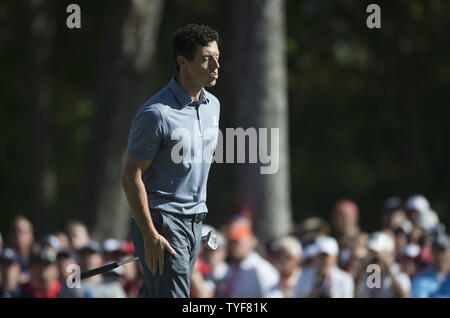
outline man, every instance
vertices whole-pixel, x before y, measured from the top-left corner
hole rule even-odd
[[[280,273],[280,287],[285,297],[288,298],[292,297],[292,293],[302,270],[300,264],[302,253],[302,245],[297,238],[290,236],[286,236],[276,240],[272,243],[270,248],[274,265]]]
[[[33,224],[25,217],[21,215],[17,215],[13,220],[11,226],[11,231],[10,235],[11,245],[13,249],[18,255],[21,267],[21,274],[18,281],[22,284],[26,284],[30,282],[29,263],[29,259],[31,255],[34,242],[34,237]]]
[[[248,223],[239,221],[233,222],[227,234],[230,264],[226,273],[222,281],[218,282],[216,290],[216,297],[223,298],[282,298],[283,294],[280,288],[279,281],[279,274],[273,265],[259,255],[255,250],[257,241]]]
[[[189,297],[190,279],[196,261],[201,239],[202,222],[208,211],[206,204],[206,185],[213,154],[217,143],[220,107],[219,100],[203,88],[215,86],[218,76],[219,62],[218,33],[207,26],[191,24],[179,29],[173,37],[173,56],[176,66],[176,74],[168,85],[148,100],[138,112],[132,123],[123,178],[123,185],[133,216],[131,222],[133,241],[144,270],[144,277],[140,297]]]
[[[30,298],[31,294],[26,292],[20,285],[19,280],[21,270],[20,265],[20,261],[18,256],[11,248],[7,248],[0,254],[0,276],[2,279],[0,285],[0,298]]]
[[[73,250],[77,251],[86,246],[90,243],[91,239],[86,225],[79,221],[75,220],[70,220],[66,226],[66,230],[70,245]]]
[[[293,297],[298,298],[350,298],[354,296],[354,283],[351,275],[341,270],[337,266],[337,257],[339,252],[339,248],[337,242],[334,238],[326,236],[322,236],[317,238],[314,244],[315,248],[314,265],[303,270],[294,288]]]
[[[31,279],[30,283],[25,288],[30,292],[33,298],[58,298],[60,294],[62,286],[59,280],[59,272],[56,263],[56,256],[50,251],[41,251],[41,252],[32,254],[30,258],[30,263]]]
[[[412,297],[417,298],[428,298],[433,296],[444,284],[445,279],[449,276],[450,266],[450,246],[448,238],[445,234],[440,234],[434,238],[432,247],[433,255],[433,264],[415,276],[412,282]]]
[[[355,202],[351,200],[347,199],[343,199],[336,202],[333,207],[332,212],[332,221],[334,236],[337,240],[340,248],[343,249],[350,247],[355,239],[359,235],[360,231],[358,223],[359,219],[359,209]]]
[[[411,287],[411,283],[410,279],[406,273],[402,272],[399,265],[395,263],[395,254],[394,241],[392,237],[386,233],[382,232],[376,232],[372,234],[367,243],[367,247],[369,251],[363,270],[359,279],[357,296],[360,298],[409,298]],[[370,263],[378,266],[380,275],[379,280],[380,286],[369,287],[367,282],[373,272],[366,272]]]

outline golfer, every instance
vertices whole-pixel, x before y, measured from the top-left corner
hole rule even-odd
[[[169,84],[150,98],[138,112],[131,125],[126,160],[123,177],[123,186],[132,212],[131,223],[132,240],[144,270],[144,276],[139,297],[188,298],[190,289],[190,278],[194,267],[201,242],[202,222],[208,211],[206,204],[206,190],[211,161],[217,144],[220,104],[217,98],[203,88],[215,86],[218,76],[219,62],[218,33],[208,26],[191,24],[177,30],[172,39],[173,56],[176,67],[176,72]]]

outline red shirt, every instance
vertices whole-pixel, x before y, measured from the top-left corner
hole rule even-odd
[[[58,298],[59,295],[62,287],[59,281],[55,281],[50,287],[48,291],[44,294],[40,293],[35,287],[31,287],[29,288],[32,296],[32,298]]]

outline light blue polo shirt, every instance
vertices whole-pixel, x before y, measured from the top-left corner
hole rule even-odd
[[[127,153],[131,157],[141,160],[151,161],[150,167],[146,170],[142,177],[147,191],[149,207],[169,212],[190,215],[198,213],[207,212],[206,200],[207,180],[212,159],[216,148],[219,128],[220,103],[216,97],[203,89],[199,101],[195,101],[190,98],[173,77],[169,84],[149,99],[140,109],[132,122],[129,136]]]

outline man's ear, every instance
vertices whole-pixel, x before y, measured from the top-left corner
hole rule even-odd
[[[178,55],[177,58],[177,63],[180,68],[186,64],[186,60],[182,55]]]

